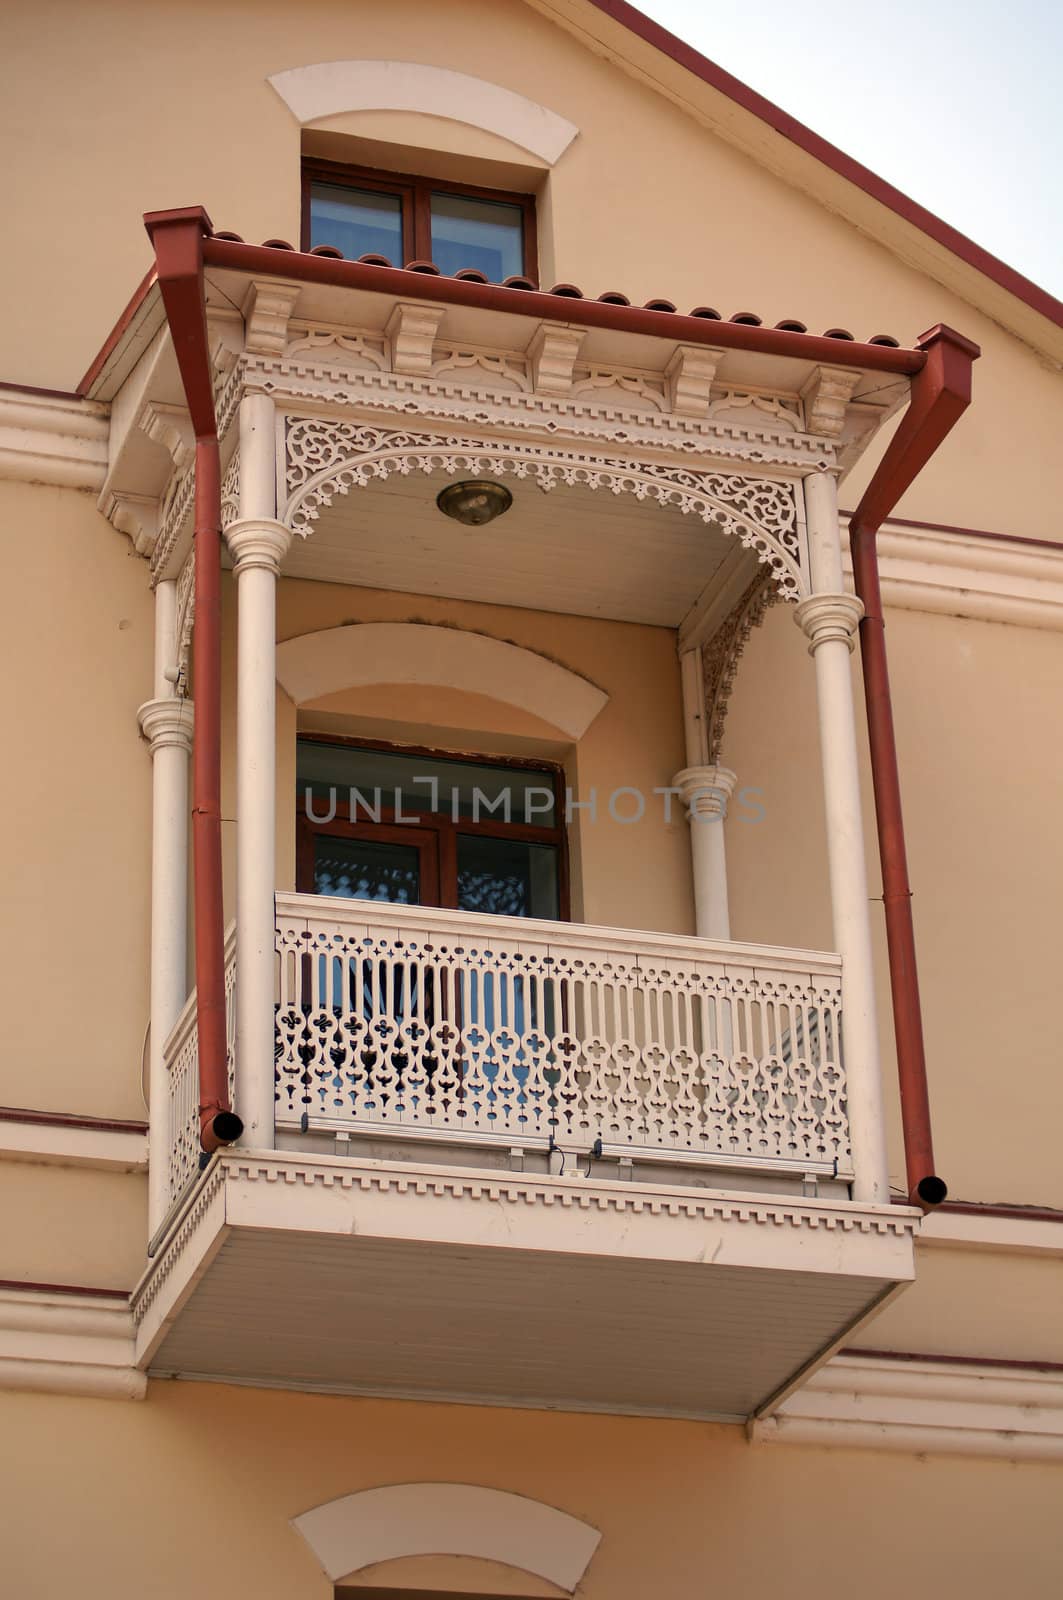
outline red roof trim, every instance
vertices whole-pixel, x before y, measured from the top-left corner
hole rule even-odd
[[[154,263],[133,294],[89,368],[78,384],[76,392],[80,396],[86,395],[134,319],[156,278],[156,269]]]
[[[761,121],[1014,296],[1054,324],[1063,328],[1063,303],[782,110],[624,0],[589,0],[590,4]]]
[[[437,302],[637,334],[673,341],[708,345],[909,376],[921,371],[927,359],[922,351],[719,321],[669,311],[471,281],[459,278],[264,245],[251,245],[208,233],[202,248],[206,266]]]

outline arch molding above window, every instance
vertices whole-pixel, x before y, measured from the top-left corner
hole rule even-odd
[[[573,123],[548,108],[498,84],[453,70],[421,63],[380,60],[340,60],[297,67],[270,76],[268,81],[301,125],[354,111],[416,111],[463,123],[504,138],[553,167],[580,131]]]

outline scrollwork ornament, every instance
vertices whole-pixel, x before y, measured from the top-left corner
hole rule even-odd
[[[385,428],[361,422],[295,417],[286,420],[286,503],[283,519],[298,537],[308,538],[317,517],[337,496],[393,476],[416,472],[479,477],[513,476],[534,481],[545,493],[561,484],[628,495],[700,517],[750,549],[769,570],[779,594],[798,601],[803,593],[795,489],[792,482],[742,476],[654,462],[632,463],[630,459],[610,454],[591,454],[529,441],[497,441]]]

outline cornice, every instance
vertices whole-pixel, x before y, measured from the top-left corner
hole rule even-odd
[[[887,523],[877,535],[882,591],[886,606],[978,620],[1051,630],[1063,630],[1063,543],[1057,548],[1000,540],[974,533],[949,532]],[[843,527],[843,559],[847,578],[852,579],[847,537]]]
[[[0,1290],[0,1389],[108,1399],[143,1399],[147,1388],[146,1376],[133,1367],[133,1323],[127,1304],[89,1294],[59,1294],[28,1288]]]
[[[1012,1462],[1063,1462],[1063,1372],[994,1363],[852,1354],[838,1355],[812,1375],[802,1388],[789,1396],[772,1416],[755,1421],[749,1430],[753,1442],[882,1450],[920,1455],[941,1454],[1000,1459]]]
[[[90,401],[0,387],[0,478],[98,492],[103,488],[108,461],[109,406]]]
[[[80,1119],[29,1112],[5,1111],[0,1118],[0,1159],[47,1165],[81,1167],[122,1172],[141,1172],[147,1169],[147,1135],[144,1126],[100,1123],[92,1126],[92,1119]]]

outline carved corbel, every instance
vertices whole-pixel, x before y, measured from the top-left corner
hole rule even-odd
[[[255,280],[249,287],[243,306],[245,329],[245,350],[251,353],[276,356],[284,353],[288,340],[288,323],[301,291],[297,285],[274,281],[261,281]]]
[[[183,471],[193,458],[195,445],[193,428],[190,416],[184,409],[175,406],[149,400],[144,407],[139,420],[139,428],[147,437],[167,451],[177,472]]]
[[[712,386],[719,363],[725,354],[723,350],[700,346],[680,345],[676,349],[665,370],[669,403],[673,414],[702,418],[707,416]]]
[[[443,308],[414,302],[399,302],[395,307],[386,326],[387,347],[392,370],[404,374],[426,376],[431,373],[435,338],[444,314]]]
[[[848,405],[860,381],[861,373],[849,369],[817,366],[800,394],[805,407],[805,432],[827,438],[836,439],[842,437]]]
[[[101,508],[112,525],[131,539],[138,555],[150,556],[155,546],[158,534],[159,501],[153,497],[139,494],[110,491]]]
[[[574,366],[585,337],[585,331],[562,324],[543,323],[537,329],[530,342],[526,353],[535,392],[555,396],[566,396],[571,393]]]

